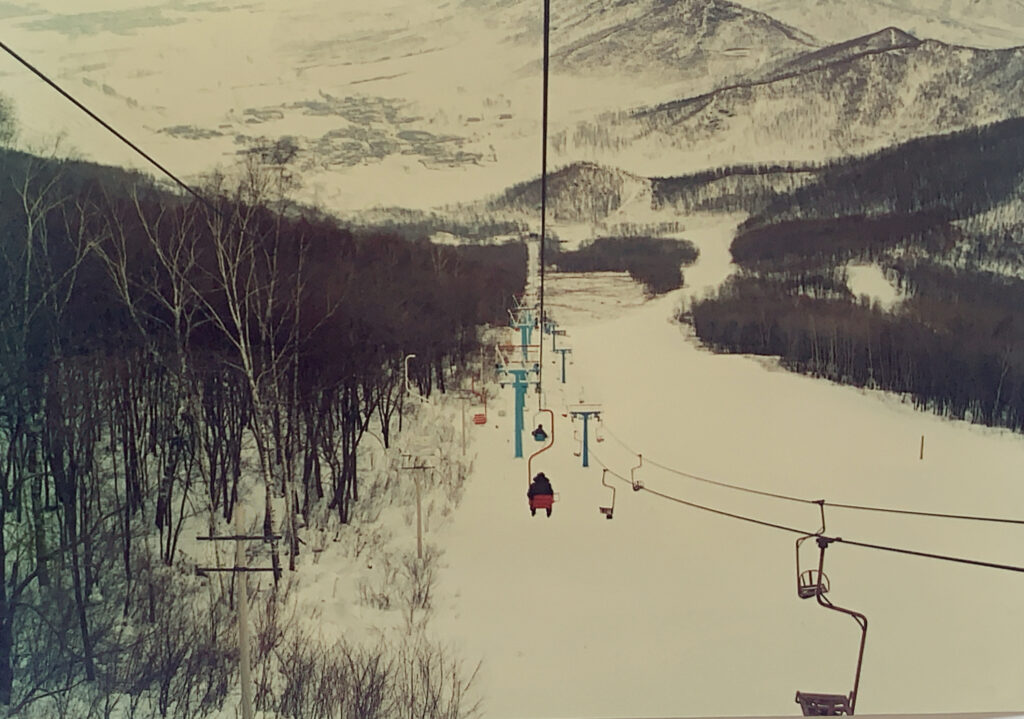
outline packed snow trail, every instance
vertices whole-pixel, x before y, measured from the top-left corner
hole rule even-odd
[[[550,310],[568,332],[574,360],[563,392],[554,359],[545,352],[547,400],[556,412],[555,446],[534,461],[533,471],[545,471],[559,494],[552,517],[531,517],[526,503],[527,459],[513,459],[511,389],[489,404],[489,425],[475,428],[476,470],[450,526],[435,538],[446,550],[440,587],[448,596],[435,617],[435,630],[457,642],[468,659],[483,658],[479,687],[488,717],[574,717],[799,714],[794,691],[847,693],[852,686],[859,632],[852,620],[795,597],[794,536],[693,510],[618,485],[614,520],[606,520],[597,508],[610,502],[599,461],[627,477],[639,453],[662,464],[715,479],[801,497],[999,516],[1024,516],[1024,448],[1018,436],[916,412],[890,396],[843,387],[779,370],[768,360],[708,353],[671,317],[688,289],[645,303],[621,276],[586,278],[547,276]],[[1024,664],[1023,576],[1016,574],[834,545],[825,558],[835,603],[866,613],[870,623],[857,713],[1004,711],[1024,705],[1019,676]],[[827,515],[829,535],[1020,565],[1021,528],[831,510]],[[814,532],[820,521],[815,508],[698,484],[647,465],[637,475],[650,489]],[[560,414],[579,399],[601,403],[606,438],[592,443],[589,469],[572,453],[574,424]],[[695,293],[725,277],[722,225],[710,225],[688,236],[708,253],[686,274]],[[527,397],[526,428],[536,426],[537,395]],[[525,454],[541,446],[525,435]],[[924,461],[919,459],[920,435],[926,436]]]

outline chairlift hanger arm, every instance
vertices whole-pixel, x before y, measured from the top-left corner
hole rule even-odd
[[[600,512],[605,515],[606,519],[612,519],[614,514],[616,494],[616,488],[614,485],[607,483],[606,476],[610,471],[607,467],[603,467],[602,476],[601,480],[602,485],[612,490],[611,505],[606,507],[602,506],[598,507]]]
[[[855,674],[854,686],[849,696],[849,712],[852,716],[855,712],[855,707],[859,689],[859,682],[863,663],[863,659],[868,623],[867,617],[862,613],[836,605],[824,597],[823,592],[817,592],[817,602],[825,608],[851,616],[857,623],[861,630],[861,637]],[[828,546],[835,541],[842,541],[842,538],[817,537],[817,543],[820,548],[819,561],[819,579],[823,574],[825,552]]]
[[[550,430],[548,439],[548,443],[529,456],[528,461],[528,469],[527,478],[528,486],[532,479],[532,462],[535,457],[551,448],[555,440],[555,434],[554,411],[550,409],[542,408],[538,412],[548,413],[550,417]]]

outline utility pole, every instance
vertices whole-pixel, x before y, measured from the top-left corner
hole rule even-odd
[[[243,513],[240,506],[236,504],[234,508],[235,534],[220,536],[197,536],[198,541],[236,541],[234,567],[196,567],[196,573],[202,577],[211,572],[233,572],[235,582],[235,597],[238,626],[240,690],[241,696],[241,719],[254,719],[253,709],[248,610],[247,577],[248,572],[274,572],[275,584],[279,577],[279,572],[272,568],[245,567],[244,541],[276,541],[281,539],[280,535],[244,535]]]
[[[248,628],[249,621],[248,614],[247,578],[246,572],[241,572],[236,575],[236,603],[238,611],[238,632],[240,664],[241,708],[243,719],[252,719],[253,711],[250,647],[249,643]],[[245,567],[245,554],[243,541],[241,537],[244,531],[241,508],[236,505],[234,509],[235,515],[236,546],[235,567]]]
[[[417,520],[417,559],[423,560],[422,541],[422,531],[421,486],[420,478],[418,474],[420,470],[434,469],[434,465],[423,464],[421,458],[408,454],[403,454],[403,460],[412,460],[412,464],[403,463],[402,470],[411,470],[414,472],[413,477],[416,490]]]

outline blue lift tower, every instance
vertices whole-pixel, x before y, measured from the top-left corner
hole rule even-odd
[[[522,437],[524,426],[524,411],[527,386],[539,384],[537,380],[528,380],[530,373],[539,374],[539,366],[535,364],[531,367],[522,368],[499,367],[499,371],[514,378],[512,382],[515,389],[515,419],[514,438],[515,458],[523,458]],[[503,381],[500,386],[506,386]]]
[[[588,450],[589,446],[589,421],[592,416],[595,420],[600,420],[600,409],[594,408],[570,408],[569,412],[574,421],[577,417],[582,417],[583,421],[582,449],[581,451],[583,467],[589,467],[589,462]]]

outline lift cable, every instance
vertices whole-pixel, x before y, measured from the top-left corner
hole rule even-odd
[[[544,360],[544,345],[543,336],[545,324],[544,299],[544,278],[546,231],[548,122],[549,72],[550,0],[544,0],[543,35],[543,79],[542,102],[542,140],[541,163],[541,204],[539,262],[539,323],[538,328],[540,336],[539,347],[538,380],[538,410],[543,407],[543,394],[542,389]]]
[[[948,519],[953,519],[1007,524],[1024,525],[1024,520],[1019,519],[984,516],[954,514],[892,508],[836,503],[824,501],[824,506],[835,508],[864,511]]]
[[[811,504],[820,504],[821,502],[814,500],[810,500],[751,488],[710,479],[665,466],[645,456],[645,461],[649,464],[671,473],[697,481],[739,491],[798,503]]]
[[[636,491],[643,491],[663,499],[690,507],[722,516],[801,535],[809,534],[806,530],[770,522],[747,516],[709,507],[653,490],[645,486],[636,487]],[[594,452],[590,450],[589,455],[612,476],[632,486],[632,482],[628,479],[610,469]]]
[[[748,493],[798,503],[819,505],[832,508],[925,517],[1018,525],[1024,525],[1024,519],[934,512],[905,509],[832,502],[824,499],[813,500],[761,490],[711,479],[676,469],[659,463],[645,454],[644,459],[649,464],[670,473],[700,482]],[[604,423],[603,428],[605,432],[632,454],[638,454],[608,429],[607,423]]]
[[[180,187],[218,214],[221,214],[220,210],[198,192],[149,155],[109,124],[93,112],[54,81],[0,40],[0,48],[40,78],[82,111],[169,178]]]
[[[825,539],[847,545],[956,563],[1014,572],[1024,573],[1024,566],[1010,565],[967,558],[870,543],[830,536],[820,535]],[[801,535],[814,535],[805,530],[771,522],[746,515],[742,515],[703,505],[650,489],[646,486],[634,487],[636,491],[646,492],[661,499],[717,515],[757,525]],[[591,451],[589,455],[611,475],[621,481],[632,484],[630,480],[613,471],[598,457]]]

